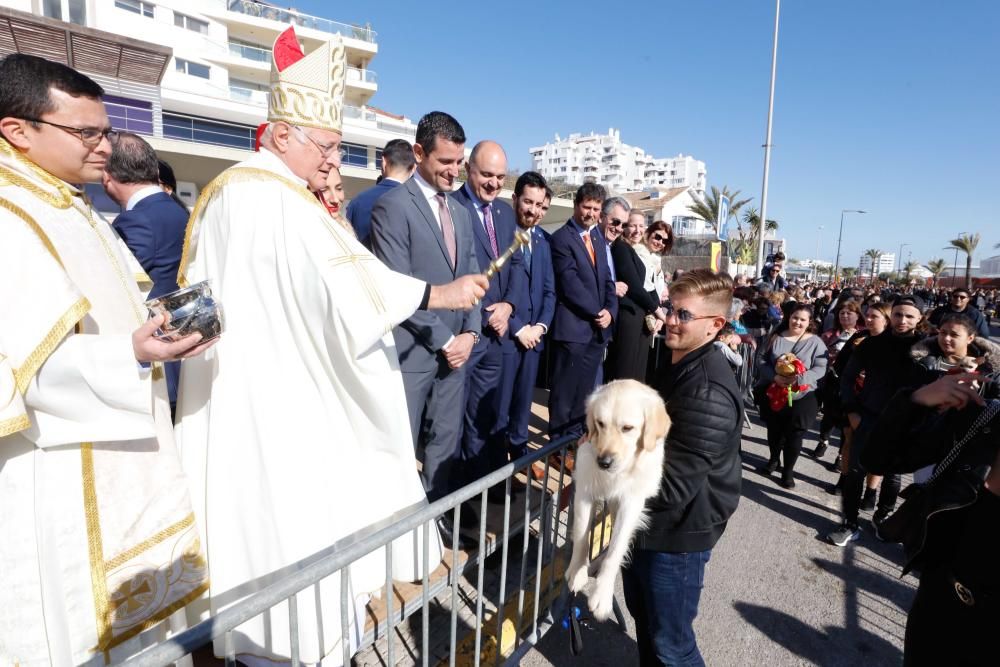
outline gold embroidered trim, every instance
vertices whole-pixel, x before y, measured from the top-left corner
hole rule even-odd
[[[20,164],[34,176],[56,190],[56,194],[51,193],[17,172],[7,167],[0,165],[0,183],[8,183],[24,189],[48,204],[59,209],[68,209],[71,205],[74,194],[64,182],[50,174],[24,156],[0,136],[0,155],[5,155],[12,158]]]
[[[167,606],[157,612],[147,620],[137,625],[125,632],[115,637],[113,641],[105,650],[105,651],[132,638],[164,620],[172,614],[186,606],[209,590],[210,584],[209,580],[206,578],[205,582],[190,593]]]
[[[0,207],[7,210],[23,220],[36,234],[46,249],[60,265],[60,267],[64,267],[56,249],[48,236],[38,223],[26,211],[7,199],[0,197]]]
[[[25,415],[20,415],[0,422],[0,437],[4,437],[29,428],[31,425],[30,419]]]
[[[106,649],[111,637],[110,617],[108,611],[108,595],[102,536],[96,492],[92,443],[81,443],[81,455],[84,509],[88,543],[88,551],[91,574],[92,591],[98,640],[98,648]]]
[[[380,314],[384,314],[386,310],[384,302],[374,280],[363,265],[362,262],[369,261],[378,261],[374,256],[351,254],[335,258],[329,259],[329,265],[335,268],[347,264],[351,264],[354,268],[360,283],[366,294],[376,310]]]
[[[314,205],[321,209],[328,218],[329,214],[313,193],[303,186],[285,177],[270,171],[253,167],[233,167],[225,171],[207,185],[198,198],[190,216],[185,234],[177,280],[179,287],[184,288],[189,286],[185,275],[191,259],[191,251],[192,239],[195,233],[204,209],[225,185],[232,183],[250,182],[256,180],[267,180],[278,181]]]
[[[48,357],[74,326],[89,312],[92,304],[83,296],[61,316],[31,354],[25,360],[21,367],[14,370],[15,382],[19,391],[24,394],[31,380]]]
[[[194,525],[195,519],[194,514],[192,513],[185,518],[169,527],[162,530],[150,538],[112,558],[105,563],[105,568],[110,571],[116,569],[125,563],[161,543],[170,537],[180,533]]]
[[[97,236],[107,257],[119,279],[120,283],[124,290],[126,300],[132,305],[137,324],[140,326],[145,323],[146,317],[140,304],[135,299],[125,272],[109,241],[101,231],[93,215],[93,210],[88,207],[83,210],[77,209],[86,218],[92,229]],[[107,231],[110,235],[110,226],[105,225]]]

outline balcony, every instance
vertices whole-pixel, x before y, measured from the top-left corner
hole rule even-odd
[[[237,57],[257,62],[270,64],[272,57],[272,53],[270,49],[256,47],[229,42],[228,45],[230,54]]]
[[[250,104],[257,106],[267,107],[268,103],[268,95],[266,91],[244,88],[239,86],[229,85],[229,98],[234,101]]]
[[[245,15],[313,29],[331,34],[336,34],[366,42],[374,43],[377,35],[370,27],[356,26],[345,24],[306,14],[293,10],[284,9],[253,0],[227,0],[227,10]]]
[[[347,67],[347,83],[353,83],[362,82],[377,85],[377,76],[375,72],[367,69],[362,70],[362,69],[354,67]]]

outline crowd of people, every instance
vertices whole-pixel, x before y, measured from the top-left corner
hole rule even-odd
[[[302,52],[291,29],[277,39],[268,120],[258,131],[257,152],[207,185],[191,212],[172,193],[172,171],[140,136],[110,128],[98,84],[64,65],[19,53],[0,60],[0,222],[3,226],[0,291],[10,316],[0,328],[0,436],[0,506],[25,508],[18,520],[6,516],[0,557],[13,583],[0,598],[1,659],[21,664],[74,664],[129,655],[143,643],[230,607],[321,549],[400,511],[439,499],[528,452],[529,422],[541,365],[548,364],[548,438],[585,438],[585,399],[601,383],[632,378],[659,388],[671,419],[661,487],[625,572],[626,603],[636,620],[641,664],[702,664],[693,629],[706,565],[739,501],[744,403],[752,400],[765,424],[770,457],[760,470],[791,490],[804,440],[822,411],[815,457],[824,457],[839,430],[838,485],[845,517],[828,539],[841,547],[860,537],[859,512],[872,510],[876,534],[896,507],[901,473],[940,462],[940,441],[928,442],[920,456],[899,449],[897,431],[918,421],[886,424],[884,414],[948,415],[920,433],[964,434],[972,410],[995,392],[1000,350],[988,338],[997,292],[906,290],[788,282],[778,253],[757,277],[730,276],[705,269],[664,273],[674,231],[590,182],[576,190],[571,218],[551,234],[540,229],[553,193],[539,173],[521,173],[506,204],[507,157],[500,143],[483,139],[466,155],[466,131],[452,115],[435,111],[419,120],[414,144],[396,139],[384,148],[379,183],[347,200],[340,169],[342,68],[318,66],[337,51]],[[366,595],[384,584],[384,550],[351,564],[348,619],[341,619],[340,577],[330,577],[297,606],[300,658],[312,664],[358,644]],[[995,543],[953,526],[951,548],[923,549],[920,609],[943,603],[942,582],[960,581],[964,591],[990,599],[998,581],[975,550],[996,554]],[[225,311],[225,330],[219,339],[162,339],[163,316],[148,319],[142,301],[208,280]],[[442,516],[428,545],[416,534],[392,543],[392,577],[413,582],[441,559],[442,544],[475,547],[463,532],[480,524],[469,506],[457,526]],[[288,634],[289,602],[241,626],[231,639],[241,661],[251,665],[291,656]],[[990,438],[963,452],[989,490],[1000,491]],[[78,185],[98,181],[123,211],[111,225],[96,214]],[[960,507],[972,525],[997,518],[996,500],[973,484],[973,499]],[[656,344],[669,348],[662,364],[649,357]],[[573,472],[572,454],[555,464]],[[309,109],[288,101],[310,95]]]

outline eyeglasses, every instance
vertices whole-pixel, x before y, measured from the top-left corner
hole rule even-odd
[[[111,142],[116,141],[120,132],[111,127],[105,128],[79,128],[63,125],[37,118],[28,118],[26,117],[21,119],[33,123],[40,123],[52,126],[62,130],[68,133],[77,135],[85,146],[92,147],[98,146],[105,137]]]
[[[956,299],[962,300],[966,300],[969,299],[969,296],[964,294],[953,294],[951,298]]]
[[[299,133],[310,141],[320,152],[324,158],[328,158],[335,153],[334,152],[339,150],[339,155],[344,158],[346,151],[342,149],[336,144],[323,145],[314,139],[304,130],[300,126],[295,126]]]
[[[654,234],[649,238],[652,240],[657,241],[664,244],[668,241],[668,237],[658,234]]]
[[[695,320],[708,319],[722,317],[718,315],[713,315],[697,316],[685,309],[681,308],[676,309],[669,303],[664,306],[665,317],[668,319],[672,316],[676,316],[678,321],[685,324]]]

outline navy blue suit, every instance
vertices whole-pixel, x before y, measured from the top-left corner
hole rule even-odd
[[[553,322],[549,335],[552,347],[552,387],[549,400],[549,432],[551,439],[570,434],[583,435],[585,416],[585,399],[593,388],[595,377],[614,326],[601,329],[594,320],[601,310],[607,310],[616,319],[618,302],[605,248],[606,243],[595,224],[588,232],[594,249],[593,263],[581,234],[583,229],[571,219],[554,233],[550,240],[556,284],[557,300]]]
[[[530,255],[526,247],[522,249],[524,260],[520,266],[525,275],[523,287],[517,298],[510,328],[512,335],[525,326],[542,324],[547,332],[551,327],[556,301],[555,282],[550,244],[550,235],[536,226],[530,232],[532,241]],[[512,460],[527,453],[528,427],[540,358],[545,344],[545,335],[534,349],[526,349],[514,340],[517,350],[516,365],[511,371],[505,370],[502,398],[507,397],[507,401],[502,404],[501,414],[508,414],[508,437]]]
[[[517,353],[513,343],[511,329],[502,338],[487,324],[491,313],[485,309],[496,303],[505,302],[516,307],[516,297],[522,291],[525,278],[522,253],[517,252],[491,280],[488,289],[481,302],[481,338],[474,347],[466,366],[466,405],[462,446],[466,481],[471,482],[506,463],[506,453],[503,442],[507,413],[501,411],[504,368],[514,368]],[[467,184],[453,194],[454,200],[468,210],[473,228],[474,246],[481,269],[485,270],[495,257],[484,222],[480,217],[483,205],[471,192]],[[505,202],[496,200],[489,205],[496,237],[497,253],[501,254],[513,243],[516,226],[514,210]]]
[[[346,215],[356,233],[358,239],[366,248],[371,249],[371,212],[376,201],[384,194],[401,184],[400,182],[393,179],[384,178],[380,182],[356,195],[347,206]]]
[[[141,199],[133,208],[118,215],[112,226],[127,245],[153,283],[149,298],[153,298],[178,290],[177,277],[189,213],[167,194],[160,192]],[[180,362],[170,362],[164,365],[171,405],[175,406],[180,367]]]

